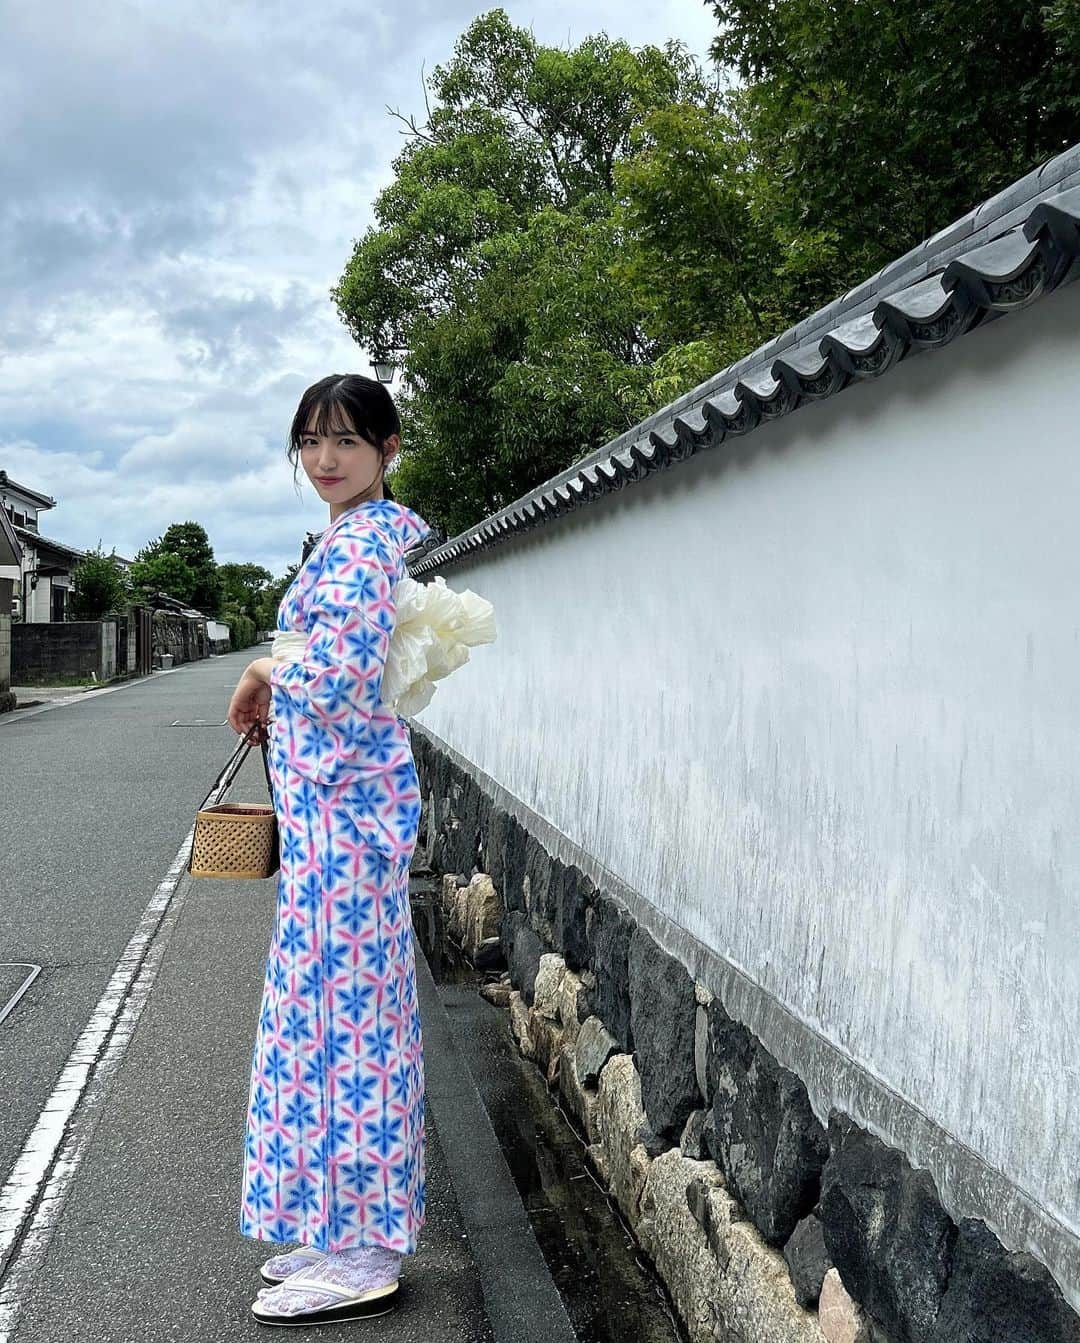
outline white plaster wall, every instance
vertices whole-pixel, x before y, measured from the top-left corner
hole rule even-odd
[[[50,617],[51,599],[51,578],[45,577],[38,577],[36,588],[32,586],[32,581],[28,577],[25,581],[25,590],[28,609],[27,620],[35,623],[48,622]],[[35,557],[35,566],[37,561]]]
[[[470,587],[494,602],[500,635],[441,685],[418,719],[830,1041],[1026,1193],[1056,1223],[1075,1234],[1080,1224],[1080,533],[1080,284],[1073,284],[950,345],[754,432],[760,455],[747,466],[726,465],[722,447],[441,572],[453,588]]]

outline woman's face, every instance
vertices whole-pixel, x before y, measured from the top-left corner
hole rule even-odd
[[[331,517],[364,500],[383,497],[382,466],[387,466],[396,454],[400,440],[396,433],[386,440],[385,456],[372,444],[355,431],[351,419],[343,408],[337,406],[325,436],[317,434],[318,411],[313,412],[301,441],[300,455],[303,468],[320,496],[331,504]]]

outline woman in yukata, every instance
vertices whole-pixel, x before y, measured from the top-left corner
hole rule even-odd
[[[406,720],[380,702],[380,685],[395,618],[392,589],[405,570],[404,553],[431,533],[419,515],[390,498],[382,474],[400,446],[400,421],[383,384],[359,375],[332,375],[304,392],[291,428],[289,458],[298,460],[330,512],[330,523],[302,564],[278,607],[277,627],[307,636],[294,661],[258,657],[246,668],[229,705],[229,723],[242,734],[258,722],[266,732],[281,850],[277,905],[254,1051],[248,1106],[240,1229],[246,1237],[300,1247],[267,1260],[252,1313],[264,1323],[297,1325],[381,1314],[392,1308],[403,1258],[414,1253],[425,1217],[424,1080],[408,878],[419,823],[420,793]]]

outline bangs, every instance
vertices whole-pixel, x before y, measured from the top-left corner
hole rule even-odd
[[[347,434],[362,437],[374,446],[376,442],[376,437],[362,414],[357,414],[361,407],[348,405],[349,398],[341,396],[337,388],[329,387],[317,392],[301,404],[295,417],[292,436],[294,447],[299,448],[304,435],[312,433],[321,436]]]
[[[332,397],[327,397],[313,407],[309,412],[305,432],[313,432],[319,435],[356,434],[360,431],[352,422],[347,410]],[[314,417],[314,426],[311,425]]]

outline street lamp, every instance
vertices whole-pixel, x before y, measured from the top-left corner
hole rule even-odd
[[[371,361],[378,382],[387,383],[392,381],[400,361],[395,359],[393,355],[401,355],[406,352],[403,347],[391,347],[383,357],[377,357]]]

